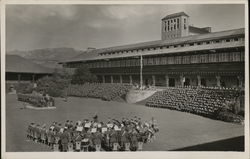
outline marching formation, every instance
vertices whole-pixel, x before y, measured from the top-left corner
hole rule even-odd
[[[45,124],[43,125],[32,123],[28,126],[27,133],[27,137],[28,139],[38,143],[42,143],[48,145],[53,151],[70,152],[77,151],[75,152],[86,151],[142,151],[144,143],[152,142],[155,138],[155,134],[159,131],[156,121],[153,117],[149,122],[142,122],[140,118],[136,117],[129,119],[123,117],[121,121],[114,119],[109,119],[107,123],[99,122],[96,114],[91,121],[87,119],[83,121],[78,121],[75,123],[72,121],[67,120],[64,125],[54,122],[47,129]]]
[[[131,87],[131,85],[122,84],[118,83],[86,83],[82,85],[71,85],[69,86],[67,92],[69,97],[70,96],[85,97],[98,98],[109,101],[114,99],[118,97],[121,97],[127,94]]]
[[[202,89],[182,88],[169,88],[163,91],[155,93],[146,103],[146,106],[153,107],[158,107],[172,109],[195,114],[212,118],[217,118],[217,114],[221,111],[228,111],[236,114],[240,111],[239,104],[237,104],[237,101],[242,94],[242,92],[234,90],[212,90]]]

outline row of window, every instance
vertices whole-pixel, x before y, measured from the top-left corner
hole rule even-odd
[[[176,56],[156,57],[144,57],[143,60],[143,65],[157,65],[178,64],[185,64],[204,63],[225,62],[235,62],[244,61],[244,52],[229,52],[227,53],[216,53],[208,54],[194,55]],[[140,59],[128,59],[124,60],[104,61],[94,62],[88,63],[88,64],[90,68],[95,68],[116,67],[125,67],[136,66],[140,66]],[[78,67],[82,64],[73,64],[69,67]]]
[[[235,37],[236,38],[224,39],[218,40],[214,40],[198,42],[182,44],[172,45],[163,46],[159,47],[147,48],[140,49],[130,50],[115,52],[107,52],[98,54],[101,56],[104,56],[116,54],[117,54],[134,53],[144,51],[157,50],[173,48],[186,47],[191,46],[202,45],[215,44],[231,42],[238,41],[244,41],[244,39],[242,36],[241,38]]]

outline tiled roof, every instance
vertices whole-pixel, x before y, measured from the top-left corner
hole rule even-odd
[[[66,61],[62,61],[62,63],[65,62],[71,62],[82,61],[98,59],[111,58],[121,57],[125,57],[129,54],[117,54],[100,56],[97,55],[101,53],[116,52],[127,50],[141,49],[144,48],[157,47],[171,45],[175,45],[189,43],[202,41],[206,41],[225,38],[229,37],[240,36],[244,36],[244,28],[240,28],[242,29],[237,29],[225,31],[209,33],[205,34],[194,35],[183,37],[164,40],[151,41],[147,42],[119,46],[106,48],[96,49],[95,50],[86,52]],[[189,49],[194,49],[194,47],[183,47],[182,50]],[[136,56],[136,53],[132,53],[134,54],[130,54],[130,56]],[[224,44],[220,44],[222,48]],[[212,46],[211,44],[210,47]]]

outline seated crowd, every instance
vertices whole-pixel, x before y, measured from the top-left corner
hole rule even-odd
[[[110,84],[112,83],[86,83],[82,85],[70,85],[68,89],[68,96],[87,97],[96,98],[100,98],[104,100],[112,100],[116,98],[116,97],[120,97],[124,96],[128,92],[131,87],[130,85],[126,85],[118,83]]]
[[[219,111],[226,110],[226,109],[232,112],[233,112],[234,108],[235,107],[229,107],[233,100],[237,98],[241,95],[241,91],[229,90],[212,90],[202,89],[182,88],[169,88],[163,91],[157,92],[150,98],[146,101],[146,106],[153,107],[158,107],[172,109],[187,112],[196,114],[208,117],[215,118]]]
[[[74,151],[78,152],[83,151],[142,151],[144,143],[151,142],[155,139],[155,135],[159,130],[155,119],[153,118],[148,122],[142,122],[140,118],[136,117],[130,119],[124,118],[120,121],[113,119],[109,119],[107,123],[99,122],[96,114],[91,121],[87,119],[83,121],[77,121],[74,125],[73,121],[67,120],[64,125],[54,122],[47,129],[45,124],[40,126],[39,124],[32,123],[28,126],[27,133],[27,138],[36,142],[45,144],[49,146],[54,151],[70,152]]]
[[[38,92],[34,93],[34,92],[31,94],[24,94],[18,93],[17,96],[18,100],[24,102],[31,104],[32,106],[39,107],[50,107],[55,106],[55,103],[54,98],[50,97],[49,95],[44,93],[45,94],[37,93]]]

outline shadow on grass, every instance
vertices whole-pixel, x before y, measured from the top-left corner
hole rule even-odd
[[[173,151],[244,151],[244,136],[238,136],[240,137],[236,137],[223,140],[216,141],[203,144],[196,145],[194,146],[186,147],[178,149],[170,150]]]

